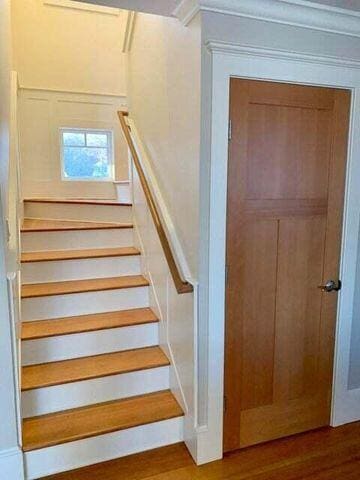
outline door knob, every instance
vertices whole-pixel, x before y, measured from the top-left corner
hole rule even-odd
[[[332,280],[329,280],[325,285],[322,285],[318,286],[318,288],[325,292],[339,291],[340,290],[342,285],[340,280],[336,281]]]

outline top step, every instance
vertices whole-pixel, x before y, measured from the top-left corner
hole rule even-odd
[[[99,205],[122,206],[131,206],[132,204],[128,202],[119,202],[118,200],[96,199],[72,198],[59,198],[33,197],[24,198],[24,203],[46,203],[67,204],[90,205]]]

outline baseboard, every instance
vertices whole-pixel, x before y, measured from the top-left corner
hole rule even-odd
[[[18,480],[24,480],[24,471],[23,454],[20,448],[16,447],[11,449],[0,451],[0,474],[1,478],[5,479]]]

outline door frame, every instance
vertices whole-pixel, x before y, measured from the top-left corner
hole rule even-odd
[[[202,412],[202,424],[198,426],[198,440],[199,464],[223,456],[223,417],[225,330],[225,271],[228,145],[229,85],[231,77],[348,89],[352,92],[343,223],[340,269],[340,277],[343,281],[343,287],[339,295],[336,328],[331,426],[336,426],[360,419],[360,389],[349,391],[347,384],[356,269],[356,258],[359,241],[360,211],[360,192],[357,187],[360,183],[360,158],[360,62],[340,57],[321,56],[238,45],[211,40],[206,43],[207,64],[212,76],[212,84],[209,88],[210,106],[205,114],[204,123],[210,130],[207,159],[203,156],[203,171],[201,177],[201,211],[208,212],[201,225],[200,250],[207,252],[207,269],[204,261],[199,273],[203,283],[203,300],[199,304],[199,328],[198,350],[207,353],[198,359],[198,413]]]

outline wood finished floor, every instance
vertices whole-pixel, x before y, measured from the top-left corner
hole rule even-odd
[[[222,461],[215,462],[199,467],[195,466],[184,445],[180,444],[155,450],[61,474],[48,477],[44,480],[181,480],[343,480],[360,480],[360,422],[333,429],[327,428],[299,435],[285,439],[246,449],[226,455]]]

